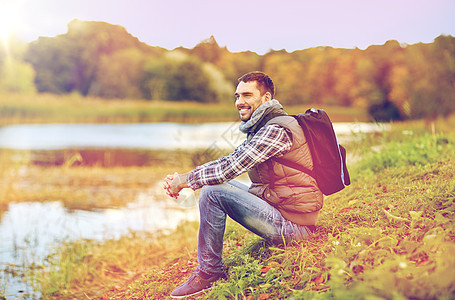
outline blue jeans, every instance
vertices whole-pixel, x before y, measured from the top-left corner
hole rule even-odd
[[[293,240],[299,241],[308,238],[312,234],[311,230],[306,226],[296,224],[284,218],[278,210],[260,198],[248,192],[248,186],[239,182],[234,180],[220,185],[204,186],[201,191],[199,199],[200,219],[200,223],[198,245],[198,270],[206,274],[213,275],[218,274],[224,270],[222,258],[223,240],[227,215],[247,229],[273,243],[278,243],[289,242]]]

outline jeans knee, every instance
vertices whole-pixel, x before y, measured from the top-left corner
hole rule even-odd
[[[217,186],[211,185],[206,185],[202,187],[200,192],[199,203],[201,206],[211,201],[213,201],[213,192],[215,189],[213,188]]]
[[[211,205],[222,206],[222,202],[223,202],[225,198],[224,196],[228,194],[230,186],[228,184],[224,183],[223,184],[213,185],[207,185],[202,187],[201,190],[200,194],[199,201],[200,206],[207,205]]]

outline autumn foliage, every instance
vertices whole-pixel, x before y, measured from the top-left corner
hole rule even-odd
[[[175,101],[190,100],[201,102],[225,102],[232,98],[232,92],[239,76],[253,70],[261,70],[270,74],[278,86],[277,98],[286,105],[305,104],[349,106],[366,108],[376,120],[431,118],[450,115],[455,109],[455,39],[451,36],[439,36],[431,44],[404,45],[392,40],[382,45],[373,45],[364,50],[317,47],[299,50],[291,53],[284,51],[271,51],[262,56],[252,52],[231,53],[226,47],[220,47],[213,36],[197,45],[192,49],[180,48],[169,50],[143,43],[126,31],[123,27],[102,22],[86,22],[75,20],[68,25],[68,33],[54,37],[42,37],[28,45],[16,46],[8,56],[0,51],[0,90],[31,93],[35,91],[60,94],[73,93],[104,98],[127,98],[171,100]]]

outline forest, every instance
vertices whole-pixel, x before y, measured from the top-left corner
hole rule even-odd
[[[365,50],[316,47],[292,52],[272,50],[262,56],[251,51],[234,53],[224,47],[220,47],[213,36],[201,42],[191,49],[181,47],[171,50],[145,44],[127,32],[124,27],[103,22],[73,20],[68,25],[67,33],[54,37],[42,37],[28,44],[14,39],[9,41],[9,46],[0,48],[0,92],[32,94],[40,93],[63,94],[76,94],[107,99],[137,99],[183,101],[193,101],[205,103],[218,103],[233,99],[233,93],[238,77],[252,70],[262,70],[272,77],[277,87],[277,98],[285,105],[332,105],[365,108],[376,121],[416,119],[433,119],[447,116],[455,111],[455,37],[443,35],[436,37],[432,43],[404,44],[391,40],[382,45],[372,45]]]

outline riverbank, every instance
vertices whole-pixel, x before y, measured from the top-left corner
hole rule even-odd
[[[35,95],[0,94],[0,125],[23,124],[64,123],[131,123],[164,122],[194,123],[209,122],[232,122],[238,120],[238,114],[232,102],[227,99],[226,103],[204,103],[165,101],[150,101],[130,99],[121,100],[115,99],[110,100],[90,97],[82,97],[76,94],[72,95],[39,94]],[[335,106],[331,107],[323,107],[329,114],[333,122],[366,122],[370,120],[365,109]],[[286,107],[287,111],[292,114],[303,112],[314,106],[319,109],[319,105],[304,105],[292,107]]]
[[[285,298],[303,299],[356,298],[390,299],[399,297],[422,299],[449,299],[455,296],[455,282],[453,277],[455,245],[455,181],[454,177],[455,119],[437,121],[433,127],[420,122],[393,125],[390,131],[368,135],[359,141],[346,145],[351,155],[360,159],[349,165],[352,178],[352,185],[341,192],[326,198],[316,233],[308,240],[297,244],[269,247],[259,238],[232,222],[228,224],[224,247],[225,262],[230,271],[228,280],[218,282],[212,291],[198,298],[270,299]],[[47,299],[165,299],[171,290],[187,278],[196,265],[197,223],[184,223],[172,234],[153,234],[134,232],[121,238],[101,241],[84,240],[64,243],[52,252],[44,264],[29,266],[28,277]]]
[[[188,170],[195,167],[193,162],[201,155],[201,151],[147,151],[147,161],[145,166],[120,166],[129,163],[124,161],[114,161],[112,153],[120,150],[103,151],[102,155],[95,156],[96,150],[86,150],[92,157],[92,161],[81,157],[81,151],[75,150],[56,151],[42,154],[46,158],[40,158],[40,151],[0,149],[0,217],[10,203],[24,202],[59,201],[68,209],[92,210],[124,206],[134,200],[141,193],[149,191],[156,182],[160,182],[171,170],[180,169]],[[127,150],[123,150],[119,155],[123,155],[123,159],[127,160]],[[140,164],[134,160],[133,164]]]

